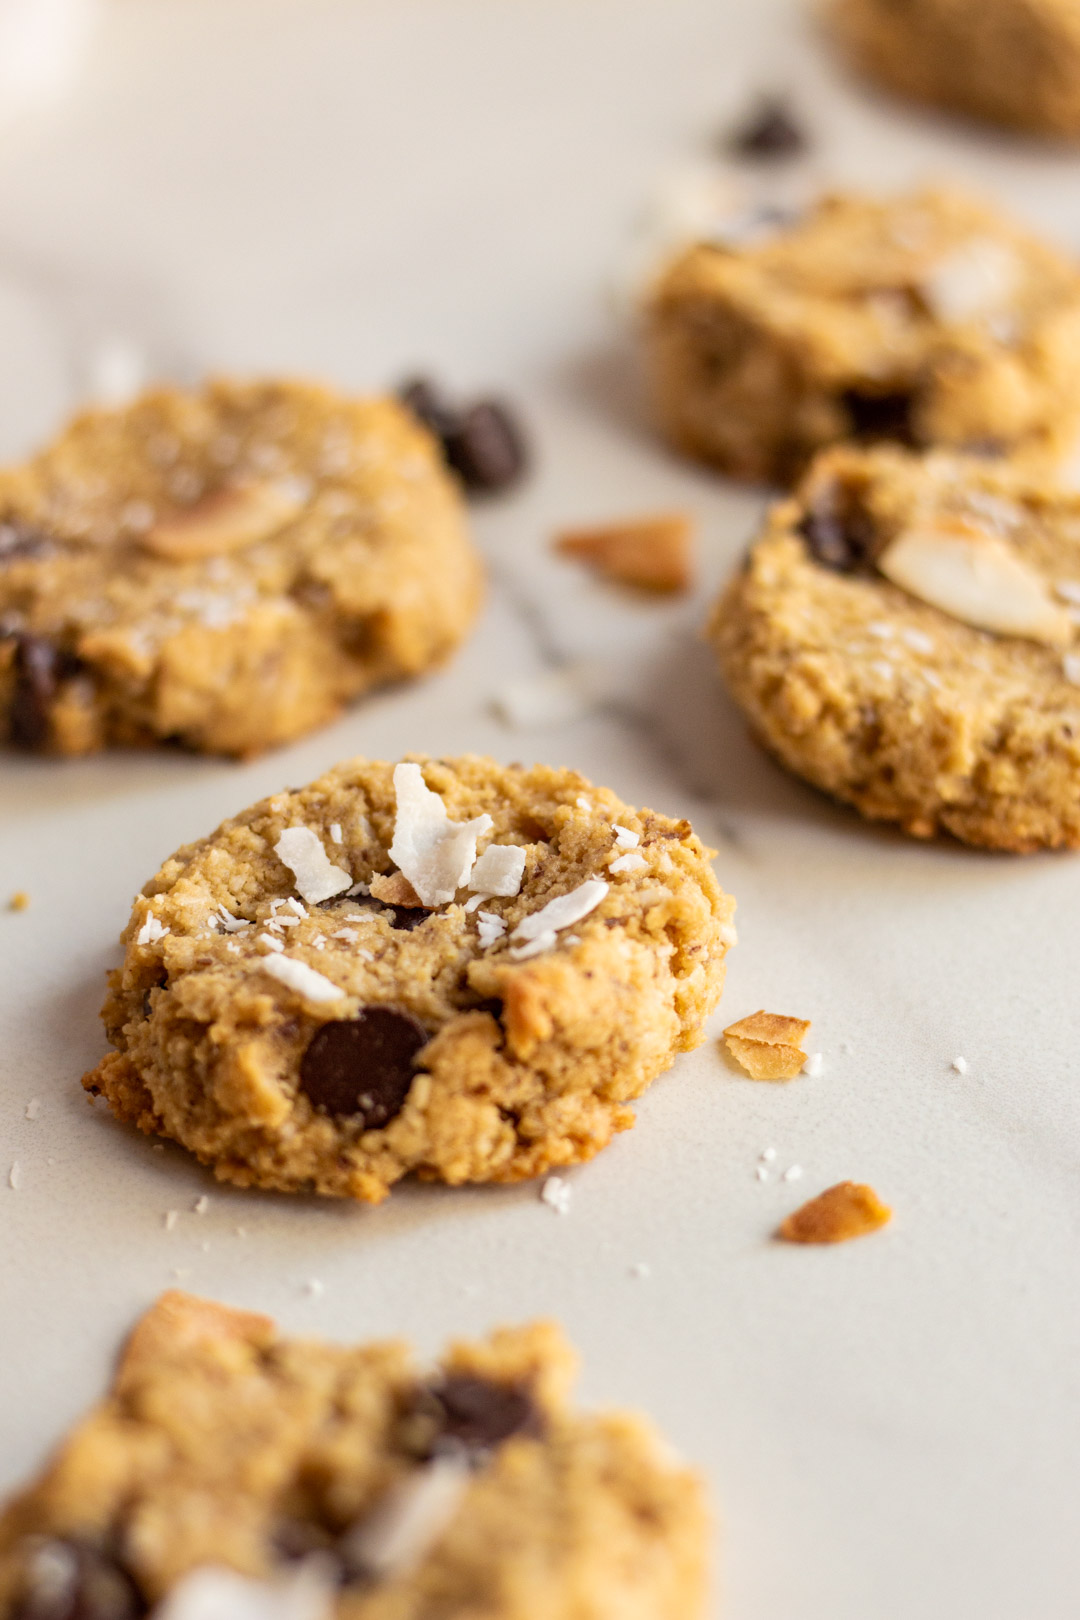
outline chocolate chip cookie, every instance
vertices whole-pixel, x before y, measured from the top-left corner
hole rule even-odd
[[[432,436],[396,400],[356,400],[301,382],[215,382],[198,392],[157,389],[124,409],[87,411],[26,466],[0,472],[0,737],[21,748],[64,754],[163,742],[229,755],[250,755],[327,723],[351,699],[374,685],[419,674],[443,660],[462,639],[476,614],[481,591],[480,567],[466,533],[461,496]]]
[[[278,1620],[442,1620],[468,1615],[500,1620],[578,1619],[698,1620],[704,1605],[706,1520],[703,1489],[696,1473],[672,1458],[647,1421],[624,1413],[580,1414],[568,1402],[575,1357],[553,1323],[497,1330],[485,1342],[453,1344],[437,1368],[421,1372],[400,1340],[352,1347],[280,1338],[270,1319],[173,1292],[163,1296],[135,1328],[106,1399],[76,1428],[35,1481],[12,1500],[0,1520],[0,1618],[8,1620],[200,1620],[223,1614]]]
[[[654,397],[661,422],[676,445],[740,478],[790,483],[819,449],[845,439],[1055,458],[1072,446],[1080,421],[1080,273],[1073,261],[987,206],[958,191],[925,190],[887,202],[849,194],[826,196],[804,217],[775,222],[748,239],[712,240],[684,251],[661,276],[647,305],[647,339]]]
[[[795,496],[775,506],[744,567],[715,608],[710,633],[728,684],[766,746],[788,767],[871,818],[893,821],[920,838],[942,830],[972,844],[1018,852],[1080,844],[1080,498],[1015,467],[949,455],[841,447],[822,455]]]
[[[634,1120],[628,1105],[682,1051],[700,1043],[703,1022],[720,997],[734,904],[717,886],[706,851],[687,822],[633,809],[572,771],[499,766],[489,759],[470,757],[385,764],[356,759],[303,788],[268,798],[169,859],[136,900],[103,1015],[114,1050],[83,1081],[122,1119],[181,1142],[228,1182],[378,1201],[407,1173],[445,1182],[515,1181],[590,1158]]]
[[[1076,139],[1080,134],[1080,9],[1075,0],[829,0],[824,8],[829,29],[858,70],[890,89],[917,100],[1025,131]]]

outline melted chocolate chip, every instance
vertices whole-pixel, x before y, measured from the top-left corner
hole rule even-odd
[[[398,392],[398,397],[429,429],[439,440],[444,440],[456,424],[457,414],[436,383],[425,377],[417,377],[402,385]]]
[[[396,929],[404,931],[411,931],[420,925],[432,914],[428,909],[421,907],[407,907],[399,905],[384,905],[384,909],[391,914],[391,926]]]
[[[882,542],[871,517],[862,507],[855,491],[830,484],[820,491],[799,526],[799,530],[817,561],[830,569],[848,573],[872,566]]]
[[[103,1551],[80,1542],[48,1539],[37,1546],[28,1558],[21,1591],[11,1612],[11,1620],[135,1620],[146,1612],[145,1602],[128,1574]]]
[[[912,416],[915,397],[909,391],[873,392],[857,389],[848,389],[841,398],[849,416],[853,435],[860,440],[869,441],[890,440],[913,447],[916,442]]]
[[[62,660],[58,648],[46,638],[33,635],[21,635],[17,640],[14,662],[15,682],[10,715],[10,732],[12,743],[30,749],[43,748],[49,742],[50,726],[50,710],[62,672]]]
[[[480,401],[463,412],[455,428],[446,437],[444,443],[448,461],[458,473],[469,490],[479,492],[495,492],[509,488],[519,480],[526,468],[526,454],[523,436],[515,420],[504,405],[496,401]]]
[[[786,102],[778,96],[769,96],[761,99],[749,117],[731,133],[727,143],[730,150],[738,156],[756,160],[774,161],[793,158],[805,152],[809,144],[806,133],[796,120]]]
[[[331,1021],[320,1028],[306,1050],[300,1066],[300,1087],[316,1108],[338,1118],[356,1118],[363,1129],[381,1128],[400,1112],[415,1076],[414,1058],[430,1037],[422,1025],[412,1016],[389,1006],[366,1007],[356,1019]]]
[[[430,1391],[439,1412],[440,1431],[435,1443],[436,1449],[449,1443],[475,1450],[487,1450],[517,1434],[536,1435],[542,1433],[543,1419],[529,1392],[519,1385],[500,1383],[475,1375],[452,1373]]]

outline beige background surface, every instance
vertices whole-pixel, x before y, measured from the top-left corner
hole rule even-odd
[[[585,1355],[584,1397],[647,1408],[709,1475],[723,1522],[723,1614],[734,1620],[1065,1620],[1076,1613],[1080,1366],[1077,992],[1080,862],[998,859],[874,831],[783,776],[747,740],[697,639],[704,605],[750,535],[760,499],[673,460],[648,437],[608,288],[644,199],[709,152],[710,137],[758,85],[792,84],[818,139],[812,175],[883,186],[944,172],[978,184],[1080,248],[1080,161],[885,107],[842,82],[784,0],[110,0],[67,95],[0,124],[0,454],[21,452],[82,395],[122,340],[161,374],[296,369],[364,389],[428,366],[463,388],[498,384],[527,408],[539,454],[525,492],[476,513],[494,584],[480,632],[445,676],[377,699],[303,744],[245,766],[160,755],[74,763],[0,760],[0,893],[29,889],[30,911],[0,915],[0,1485],[16,1481],[97,1393],[122,1332],[158,1290],[173,1283],[276,1313],[288,1330],[348,1337],[404,1331],[430,1350],[446,1336],[544,1312],[561,1316]],[[760,1006],[811,1017],[826,1071],[783,1088],[740,1081],[708,1044],[659,1082],[640,1106],[638,1128],[574,1176],[567,1217],[539,1203],[536,1190],[402,1189],[378,1212],[222,1190],[179,1151],[154,1152],[84,1102],[77,1077],[102,1051],[96,1008],[132,893],[172,848],[258,796],[359,751],[393,757],[405,750],[470,750],[576,766],[634,801],[693,818],[739,902],[740,943],[717,1027]],[[554,525],[672,504],[690,505],[703,525],[703,570],[694,600],[642,606],[597,585],[544,549]],[[836,1251],[797,1251],[768,1241],[779,1216],[841,1176],[870,1180],[898,1212],[886,1234]],[[555,729],[508,729],[490,706],[506,683],[585,658],[604,699]],[[806,1171],[799,1184],[755,1179],[759,1153]]]

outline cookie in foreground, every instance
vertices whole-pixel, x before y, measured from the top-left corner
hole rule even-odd
[[[124,409],[86,411],[30,463],[0,472],[0,737],[23,749],[79,755],[113,745],[171,744],[226,755],[250,755],[326,724],[348,701],[378,684],[417,675],[444,660],[468,632],[481,598],[481,570],[467,534],[460,491],[433,438],[398,402],[388,399],[355,399],[303,382],[213,382],[199,391],[154,389]]]
[[[959,191],[926,189],[885,201],[848,193],[825,196],[803,217],[769,219],[752,235],[703,243],[682,252],[658,279],[647,304],[646,337],[655,406],[662,425],[677,446],[737,477],[790,484],[819,449],[849,438],[1055,458],[1070,448],[1080,417],[1080,272],[1074,262],[993,208]]]
[[[108,1394],[0,1517],[0,1618],[9,1620],[136,1620],[149,1611],[165,1620],[206,1620],[214,1614],[258,1615],[264,1620],[441,1620],[482,1614],[496,1620],[573,1616],[575,1620],[698,1620],[704,1605],[707,1518],[700,1478],[673,1458],[650,1424],[633,1414],[576,1412],[567,1399],[576,1360],[554,1323],[499,1329],[483,1342],[452,1344],[437,1368],[422,1372],[400,1340],[345,1346],[279,1337],[270,1319],[175,1292],[163,1295],[134,1329]]]
[[[835,40],[859,71],[891,90],[923,102],[1029,132],[1072,138],[1080,137],[1080,10],[1073,0],[903,0],[829,0],[824,9],[826,23]]]
[[[922,457],[894,449],[863,451],[848,447],[822,455],[795,496],[776,505],[746,562],[714,610],[709,633],[728,684],[762,742],[790,769],[871,818],[892,821],[919,838],[945,832],[974,845],[1016,852],[1080,846],[1080,648],[1080,498],[1012,467],[938,453]]]
[[[720,998],[733,912],[689,823],[634,809],[570,770],[512,767],[467,757],[391,764],[353,760],[302,789],[273,795],[170,858],[138,897],[124,937],[126,959],[113,976],[103,1016],[115,1049],[83,1081],[124,1120],[179,1141],[231,1183],[379,1200],[407,1173],[445,1182],[516,1181],[590,1158],[634,1120],[628,1105],[680,1052],[700,1044],[703,1023]]]

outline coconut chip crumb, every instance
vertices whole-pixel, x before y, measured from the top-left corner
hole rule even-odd
[[[284,944],[281,940],[274,938],[270,933],[262,932],[257,938],[256,943],[273,952],[283,952],[284,948]]]
[[[630,1276],[636,1279],[648,1279],[651,1275],[651,1266],[646,1262],[642,1261],[634,1264],[630,1267]]]
[[[540,1199],[558,1214],[565,1215],[569,1213],[572,1197],[572,1188],[569,1182],[558,1176],[550,1176],[544,1181],[540,1193]]]
[[[820,1051],[808,1055],[802,1071],[807,1077],[818,1077],[824,1072],[824,1055]]]
[[[608,861],[608,870],[614,874],[628,873],[646,868],[648,863],[645,858],[639,851],[634,850],[615,857]]]
[[[968,1060],[963,1056],[957,1056],[953,1061],[951,1065],[952,1069],[957,1073],[961,1075],[966,1075],[969,1071],[970,1066]]]
[[[466,884],[476,861],[477,838],[494,825],[486,813],[463,824],[451,821],[440,796],[427,787],[419,764],[405,762],[395,766],[396,820],[389,856],[412,885],[422,905],[432,908],[453,902],[457,890]]]
[[[335,845],[343,845],[343,830],[340,823],[335,822],[330,825],[329,832],[331,840]]]
[[[468,887],[485,898],[500,897],[511,898],[519,895],[526,864],[526,850],[520,846],[493,844],[476,860],[468,880]]]
[[[616,823],[612,827],[615,845],[618,850],[625,851],[636,849],[640,843],[640,835],[633,830]]]
[[[28,892],[24,890],[17,890],[11,896],[8,902],[8,909],[13,912],[21,912],[27,910],[30,905],[30,896]]]
[[[786,1241],[805,1244],[819,1244],[843,1242],[878,1230],[889,1222],[893,1213],[868,1185],[845,1181],[835,1185],[797,1209],[782,1222],[778,1235]]]
[[[30,1099],[27,1103],[25,1111],[25,1119],[32,1121],[37,1119],[40,1111],[41,1103],[40,1098],[35,1097]]]
[[[297,959],[283,955],[263,959],[259,965],[268,974],[307,1000],[317,1004],[341,999],[346,993],[324,976]]]
[[[582,561],[608,580],[653,592],[672,593],[687,591],[692,582],[692,520],[687,514],[675,512],[648,517],[629,519],[605,525],[564,531],[554,540],[554,548],[559,554]]]
[[[342,893],[352,886],[353,879],[351,874],[330,861],[320,838],[309,827],[295,826],[284,830],[274,848],[275,852],[285,865],[292,871],[298,892],[308,904],[317,904]]]
[[[210,1201],[207,1195],[202,1195],[193,1202],[193,1212],[201,1216],[208,1210]]]
[[[171,931],[153,913],[149,913],[145,919],[136,937],[136,943],[141,946],[153,943],[167,935]]]
[[[807,1054],[800,1046],[811,1026],[810,1021],[769,1013],[761,1010],[724,1029],[724,1039],[729,1051],[739,1064],[755,1079],[768,1080],[792,1079],[799,1074],[808,1060]]]
[[[507,925],[504,919],[493,913],[478,910],[477,917],[478,938],[481,947],[486,949],[493,945],[505,934]]]
[[[17,1160],[11,1164],[8,1176],[8,1181],[9,1187],[13,1190],[17,1190],[21,1187],[22,1173],[21,1166]]]
[[[510,955],[518,960],[527,959],[555,945],[558,931],[569,927],[583,919],[599,906],[610,890],[607,881],[590,878],[573,890],[550,901],[538,911],[522,919],[510,935],[510,940],[518,942],[511,950]]]

